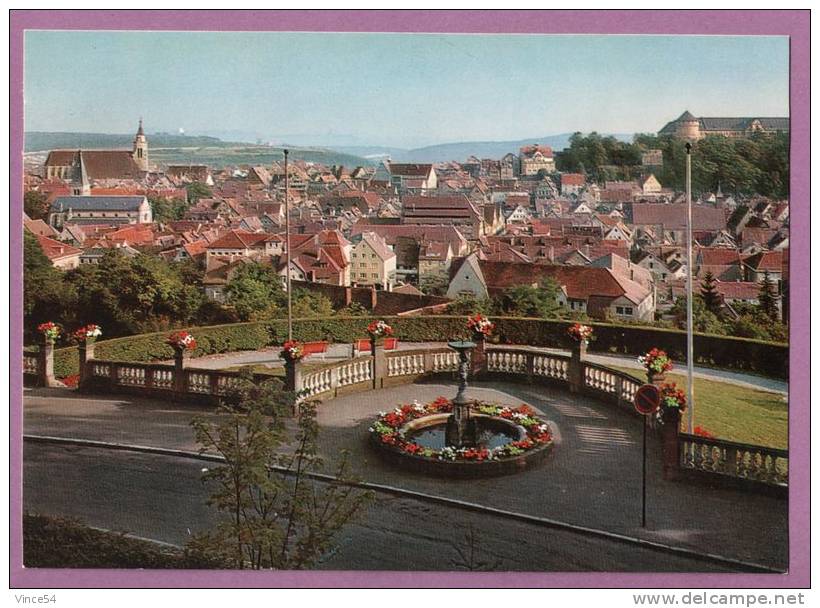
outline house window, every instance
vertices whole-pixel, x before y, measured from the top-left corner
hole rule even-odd
[[[628,307],[616,306],[616,314],[621,315],[627,316],[631,316],[633,313],[633,309],[632,307]]]

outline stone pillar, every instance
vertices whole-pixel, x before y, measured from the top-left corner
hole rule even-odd
[[[371,354],[373,361],[373,374],[372,383],[373,389],[378,389],[383,387],[383,380],[387,375],[387,361],[384,349],[384,338],[377,339],[371,338]]]
[[[666,408],[662,411],[663,425],[661,430],[663,449],[663,478],[666,480],[676,480],[679,475],[679,432],[681,415],[679,409],[675,408]]]
[[[187,385],[184,368],[184,358],[185,350],[184,348],[174,347],[174,368],[173,383],[174,391],[180,395],[186,392]]]
[[[584,386],[584,363],[587,347],[587,341],[581,340],[573,343],[568,371],[568,377],[570,392],[575,393],[581,392]]]
[[[649,384],[653,384],[660,389],[662,385],[666,382],[666,377],[664,373],[656,373],[651,371],[647,371],[647,380]]]
[[[79,362],[79,388],[84,388],[92,377],[90,366],[90,361],[94,359],[95,338],[87,338],[85,341],[78,344]]]
[[[374,311],[377,306],[378,302],[378,296],[377,291],[374,284],[373,286],[372,284],[370,294],[370,311]]]
[[[45,387],[53,387],[61,385],[54,376],[54,364],[53,360],[54,356],[54,345],[51,341],[44,337],[38,353],[38,385]]]
[[[473,336],[473,341],[476,345],[471,353],[470,366],[470,375],[473,379],[479,377],[486,372],[486,337],[482,334],[478,333]]]
[[[297,394],[301,392],[303,388],[302,383],[302,364],[300,360],[293,361],[295,360],[285,359],[285,387],[287,391]]]

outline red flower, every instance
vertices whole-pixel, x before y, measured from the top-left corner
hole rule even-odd
[[[382,443],[389,445],[398,445],[398,434],[396,433],[386,435],[382,435],[381,438]]]
[[[516,408],[516,412],[529,416],[531,416],[535,414],[535,410],[527,404],[523,404]]]
[[[693,429],[694,435],[700,436],[706,438],[715,438],[715,435],[710,432],[703,427],[697,426]]]

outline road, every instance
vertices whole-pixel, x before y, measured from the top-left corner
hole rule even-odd
[[[317,568],[333,570],[477,570],[561,572],[594,571],[627,572],[727,572],[733,569],[705,561],[614,541],[442,506],[379,493],[363,515],[339,534],[335,547]],[[190,534],[203,530],[215,521],[214,511],[204,504],[209,490],[200,480],[202,461],[132,452],[27,443],[24,452],[24,509],[34,512],[77,517],[96,527],[126,531],[138,536],[183,545]]]
[[[659,445],[652,438],[649,452],[648,527],[640,528],[640,426],[633,415],[588,398],[542,387],[496,383],[477,383],[469,389],[469,397],[516,405],[525,401],[538,409],[554,428],[557,446],[545,464],[512,476],[477,480],[443,480],[400,470],[381,461],[367,446],[367,428],[378,411],[415,399],[426,400],[454,392],[451,384],[423,383],[343,396],[321,405],[318,412],[320,450],[331,472],[341,448],[349,451],[354,474],[364,481],[470,502],[490,507],[713,553],[777,568],[788,567],[788,502],[778,498],[692,484],[665,482],[660,478]],[[62,437],[192,451],[198,450],[189,421],[196,415],[212,415],[213,409],[126,396],[84,396],[71,391],[52,389],[26,389],[24,425],[27,435]],[[116,472],[118,457],[107,456],[96,464],[100,479],[120,480]],[[45,486],[58,497],[64,492],[64,478],[56,474],[28,487],[33,491]],[[125,513],[114,520],[139,535],[149,535]],[[112,496],[113,488],[103,485],[83,500],[94,515],[93,496]],[[178,486],[158,487],[157,501],[176,496]],[[156,510],[157,518],[185,519],[177,509],[169,514]],[[189,517],[195,521],[204,516],[195,510]]]

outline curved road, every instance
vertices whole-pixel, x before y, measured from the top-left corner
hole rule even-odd
[[[562,530],[551,529],[409,499],[378,494],[364,513],[340,532],[334,549],[317,568],[335,570],[477,570],[558,572],[595,571],[730,572],[731,568],[704,561]],[[202,531],[215,522],[214,512],[205,505],[209,489],[200,482],[202,463],[182,458],[118,451],[27,443],[25,448],[24,507],[28,511],[76,517],[96,527],[127,531],[142,537],[183,545],[190,534]]]
[[[633,416],[596,401],[536,386],[482,383],[470,388],[471,397],[513,404],[525,401],[539,409],[555,428],[559,445],[544,465],[514,476],[480,480],[441,480],[397,470],[380,461],[367,447],[366,430],[376,413],[400,403],[454,393],[453,385],[417,384],[345,396],[325,403],[319,408],[320,448],[331,472],[340,447],[350,451],[355,474],[364,481],[481,504],[494,508],[590,527],[782,569],[787,567],[788,512],[786,500],[701,485],[665,482],[661,479],[657,441],[650,439],[648,529],[640,529],[640,426]],[[184,540],[183,531],[212,516],[204,505],[205,492],[197,478],[202,464],[183,459],[98,450],[26,444],[24,465],[25,505],[33,511],[82,516],[91,526],[123,528],[138,535],[174,543]],[[622,544],[552,529],[533,530],[530,524],[497,521],[497,517],[401,498],[384,498],[371,508],[351,536],[362,540],[343,542],[339,555],[346,568],[370,568],[376,559],[399,569],[421,568],[426,562],[441,570],[452,553],[443,550],[439,538],[456,547],[473,521],[490,538],[489,547],[504,546],[503,538],[557,537],[572,557],[559,551],[564,569],[623,570],[661,570],[680,566],[678,555],[670,562],[643,548],[629,560]],[[212,409],[123,396],[84,396],[60,389],[25,389],[25,433],[196,451],[190,420],[195,414],[210,415]],[[497,551],[506,569],[532,569],[532,558],[519,558],[513,548]],[[556,563],[546,556],[538,569],[556,569]],[[414,549],[396,550],[406,543]]]

